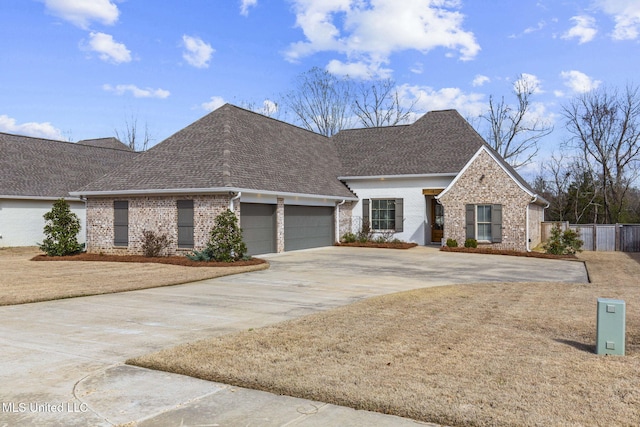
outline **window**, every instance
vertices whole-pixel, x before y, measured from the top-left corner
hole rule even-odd
[[[372,230],[392,230],[399,232],[403,232],[403,199],[363,199],[363,221],[369,222]]]
[[[178,230],[178,241],[177,243],[179,248],[194,248],[194,215],[193,200],[178,200],[177,204],[178,222],[177,220]]]
[[[476,221],[477,227],[477,240],[488,241],[492,241],[491,224],[491,205],[476,205],[477,211]]]
[[[502,205],[498,204],[492,204],[474,205],[470,204],[466,206],[466,238],[471,238],[480,241],[486,241],[494,243],[498,243],[502,241]]]
[[[128,246],[128,201],[114,201],[114,246]]]

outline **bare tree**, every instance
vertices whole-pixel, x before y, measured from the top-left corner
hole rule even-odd
[[[366,127],[393,126],[407,122],[413,112],[418,99],[414,100],[409,107],[406,108],[401,105],[399,93],[395,81],[389,78],[380,80],[366,81],[359,83],[354,90],[354,99],[351,107],[353,112],[358,118],[361,124]]]
[[[617,223],[622,217],[626,194],[638,176],[638,168],[640,161],[640,93],[638,87],[627,86],[622,94],[616,89],[602,88],[589,92],[575,98],[567,105],[563,106],[563,114],[566,118],[568,131],[572,134],[570,144],[581,151],[586,165],[590,165],[596,173],[603,197],[604,223]]]
[[[290,110],[300,124],[307,129],[327,136],[331,136],[350,126],[349,108],[351,104],[351,81],[347,78],[339,78],[325,70],[315,67],[297,77],[296,87],[284,96],[283,102]]]
[[[493,96],[489,96],[489,110],[482,116],[489,124],[489,129],[487,133],[487,139],[490,145],[509,163],[516,169],[532,162],[539,150],[538,141],[552,132],[554,128],[544,120],[531,112],[531,98],[538,88],[537,83],[520,75],[516,80],[513,86],[513,93],[518,103],[514,106],[508,104],[502,96],[498,102]]]
[[[128,118],[125,118],[125,128],[123,132],[121,132],[116,129],[114,131],[117,139],[124,143],[126,145],[132,150],[138,152],[147,150],[149,144],[152,140],[146,121],[141,135],[139,135],[138,120],[136,116],[132,115]]]

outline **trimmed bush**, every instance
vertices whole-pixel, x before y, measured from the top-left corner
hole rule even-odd
[[[344,243],[354,243],[357,241],[357,237],[354,233],[348,232],[344,234],[341,240]]]
[[[447,238],[446,245],[448,247],[458,247],[458,243],[457,240],[449,238],[448,240]]]
[[[470,238],[469,238],[465,240],[464,248],[477,248],[478,244],[476,239]]]
[[[78,243],[77,236],[81,229],[80,220],[76,214],[71,212],[69,204],[62,198],[53,203],[52,211],[47,212],[43,216],[45,220],[44,233],[46,237],[40,245],[39,243],[39,248],[49,256],[62,256],[71,255],[80,252],[84,246]]]
[[[171,241],[165,233],[161,235],[149,230],[144,230],[143,232],[142,247],[144,256],[149,257],[157,257],[161,255],[161,253],[167,249],[171,243]]]
[[[583,241],[579,239],[578,234],[575,230],[568,229],[563,232],[559,224],[555,224],[551,230],[551,237],[544,243],[543,247],[546,254],[563,255],[572,255],[580,251],[583,244]]]

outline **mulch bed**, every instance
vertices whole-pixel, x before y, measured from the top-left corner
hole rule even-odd
[[[38,255],[31,259],[33,261],[83,261],[116,262],[143,263],[155,263],[194,267],[232,267],[258,265],[266,262],[265,260],[257,258],[252,258],[248,260],[242,260],[233,262],[197,261],[190,260],[185,256],[147,257],[140,255],[112,255],[89,253],[81,253],[76,255],[52,257],[45,255]]]
[[[401,249],[408,249],[417,246],[417,243],[397,242],[393,243],[393,242],[384,243],[368,242],[363,243],[356,242],[352,243],[337,243],[334,245],[339,246],[357,247],[376,248]]]
[[[528,257],[552,259],[562,259],[566,260],[577,259],[576,255],[556,255],[537,252],[529,252],[510,250],[503,250],[488,248],[484,248],[480,247],[476,248],[458,247],[452,247],[444,246],[440,248],[441,251],[450,252],[476,253],[483,254],[504,255],[513,256]]]

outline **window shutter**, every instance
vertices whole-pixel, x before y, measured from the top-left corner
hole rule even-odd
[[[367,222],[370,226],[370,200],[368,199],[364,199],[362,200],[363,210],[362,215],[363,225]]]
[[[178,224],[178,247],[183,248],[194,248],[194,207],[193,200],[177,200]]]
[[[395,231],[398,232],[402,232],[403,230],[403,217],[404,219],[403,210],[403,199],[395,199]]]
[[[475,239],[476,236],[475,231],[475,212],[476,206],[471,204],[467,204],[465,208],[465,213],[466,235],[466,239]]]
[[[502,205],[498,204],[494,204],[496,205],[492,205],[491,218],[492,223],[491,225],[492,243],[500,243],[502,240]]]
[[[128,246],[128,201],[114,201],[114,246]]]

